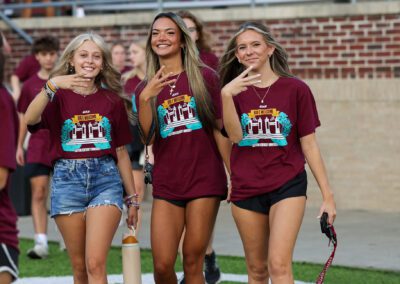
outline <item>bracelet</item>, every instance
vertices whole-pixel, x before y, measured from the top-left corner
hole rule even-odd
[[[129,200],[130,201],[126,202],[126,205],[128,209],[131,207],[133,207],[137,209],[141,208],[140,207],[140,203],[135,201]]]
[[[138,199],[139,195],[136,193],[131,195],[130,195],[124,198],[125,204],[128,200],[132,200],[130,199],[134,198]]]
[[[47,96],[50,101],[53,101],[55,93],[57,92],[58,88],[58,87],[51,79],[47,81],[44,87],[44,90]]]

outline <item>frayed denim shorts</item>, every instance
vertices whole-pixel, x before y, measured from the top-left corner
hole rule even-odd
[[[85,212],[88,208],[106,205],[114,205],[122,211],[123,201],[123,189],[120,174],[115,162],[111,156],[105,156],[99,158],[77,159],[60,159],[55,163],[51,186],[51,217],[58,215],[69,215],[79,212]]]

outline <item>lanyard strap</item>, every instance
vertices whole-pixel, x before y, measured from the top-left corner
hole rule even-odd
[[[330,224],[329,231],[330,231],[329,244],[332,242],[334,247],[329,258],[328,259],[325,264],[324,267],[318,277],[316,281],[316,284],[323,284],[326,273],[328,269],[331,265],[333,261],[335,254],[337,246],[337,240],[336,233],[333,226],[331,225]]]

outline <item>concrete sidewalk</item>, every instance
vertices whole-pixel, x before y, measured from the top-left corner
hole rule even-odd
[[[373,268],[379,269],[400,271],[400,213],[381,213],[362,211],[343,210],[339,212],[335,223],[335,227],[338,237],[338,246],[333,265],[340,265],[352,267]],[[332,250],[328,246],[328,239],[320,231],[319,222],[316,218],[318,212],[318,208],[307,208],[302,227],[297,242],[294,254],[294,260],[315,263],[325,263]],[[230,212],[230,205],[223,202],[220,209],[215,230],[214,249],[220,255],[244,256],[243,250],[237,230]],[[142,248],[150,248],[150,223],[151,203],[146,201],[143,205],[143,227],[139,237]],[[20,237],[27,238],[33,238],[33,229],[31,217],[19,217],[19,223]],[[61,239],[52,219],[49,224],[49,239],[56,241]],[[120,245],[123,232],[126,228],[124,225],[119,227],[118,231],[113,241],[113,245]]]

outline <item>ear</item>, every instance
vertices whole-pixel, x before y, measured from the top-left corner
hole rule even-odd
[[[237,59],[240,64],[241,62],[238,55],[236,51],[235,52],[235,56]]]
[[[268,52],[268,57],[271,57],[273,54],[275,50],[275,46],[269,45],[268,44],[268,49],[267,54]]]

